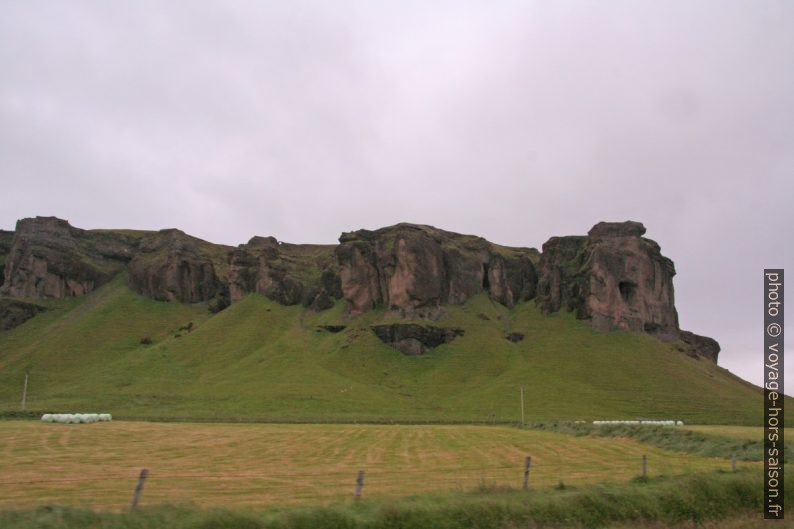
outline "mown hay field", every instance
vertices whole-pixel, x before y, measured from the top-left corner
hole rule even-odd
[[[479,487],[521,487],[525,457],[532,455],[531,487],[629,480],[641,473],[642,456],[647,455],[649,476],[668,475],[730,469],[730,461],[672,452],[623,438],[576,437],[559,433],[494,426],[426,425],[295,425],[120,422],[85,424],[48,424],[31,421],[4,421],[0,423],[0,509],[14,509],[46,504],[58,504],[112,510],[127,509],[141,468],[150,469],[142,497],[142,504],[191,503],[200,506],[272,506],[292,504],[317,504],[349,500],[353,493],[357,471],[365,470],[364,498],[414,495],[426,492],[469,490]],[[739,463],[743,468],[759,463]]]

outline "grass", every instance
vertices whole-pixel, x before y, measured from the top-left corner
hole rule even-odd
[[[534,424],[529,427],[537,430],[557,432],[580,436],[626,438],[659,447],[664,449],[710,457],[730,457],[735,454],[738,460],[749,461],[763,461],[764,456],[763,435],[763,427],[713,426],[680,426],[624,425],[595,425],[587,423],[552,422]],[[786,453],[794,453],[794,443],[790,442],[786,444]]]
[[[600,484],[561,489],[549,488],[526,493],[508,489],[493,489],[415,496],[398,500],[366,500],[352,505],[350,500],[321,507],[266,509],[209,509],[192,506],[163,506],[144,508],[133,514],[115,513],[51,506],[28,510],[0,512],[0,525],[6,529],[79,529],[91,528],[114,529],[150,529],[166,527],[177,529],[310,529],[428,529],[496,529],[558,527],[633,529],[692,528],[749,529],[763,527],[761,472],[741,472],[733,474],[715,474],[653,479],[644,484]],[[775,527],[791,527],[784,521],[776,521]],[[791,504],[792,494],[789,486],[786,501]]]
[[[741,426],[719,425],[685,425],[683,429],[704,434],[743,441],[755,441],[762,440],[764,436],[764,428],[761,426]],[[785,438],[794,440],[794,428],[784,428],[784,434]]]
[[[127,508],[140,468],[149,468],[143,503],[147,505],[193,503],[204,506],[230,507],[327,503],[350,498],[358,470],[365,470],[365,496],[369,500],[445,491],[516,488],[521,487],[525,456],[532,455],[531,484],[534,489],[565,483],[568,487],[600,482],[627,482],[641,473],[642,455],[647,455],[650,478],[730,469],[730,461],[672,452],[627,439],[578,437],[558,433],[494,426],[198,424],[180,423],[115,422],[77,425],[51,424],[29,421],[1,421],[0,430],[0,509],[32,507],[45,504],[116,510]],[[755,463],[741,463],[740,468],[759,468]]]
[[[463,328],[466,334],[419,357],[407,357],[377,340],[369,326],[393,320],[387,311],[377,309],[352,320],[345,315],[343,302],[319,314],[298,306],[285,307],[254,293],[214,316],[203,307],[152,301],[129,291],[123,275],[94,292],[81,298],[46,301],[50,309],[11,331],[0,333],[0,415],[18,412],[25,373],[29,373],[28,409],[37,412],[109,412],[115,417],[217,421],[314,422],[436,422],[519,423],[520,415],[519,388],[524,387],[526,421],[614,419],[643,417],[679,419],[695,423],[761,424],[761,390],[707,361],[688,357],[652,337],[626,332],[598,333],[566,312],[543,316],[531,301],[509,310],[480,294],[461,306],[448,307],[448,316],[436,324]],[[504,338],[504,319],[512,332],[525,333],[525,340],[514,344]],[[337,335],[317,328],[328,323],[348,326]],[[151,337],[152,345],[141,344],[142,337]],[[190,331],[181,330],[188,322],[194,323]]]

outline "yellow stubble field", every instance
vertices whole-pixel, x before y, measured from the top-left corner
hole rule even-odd
[[[403,496],[450,490],[468,490],[478,487],[522,487],[526,456],[531,456],[530,487],[628,480],[641,473],[643,455],[647,456],[649,476],[730,469],[729,460],[699,457],[665,450],[622,438],[575,437],[557,433],[493,426],[430,425],[230,424],[121,422],[86,424],[48,424],[31,421],[4,421],[0,423],[0,510],[50,504],[117,510],[128,508],[141,468],[150,470],[141,498],[141,504],[194,504],[200,506],[268,506],[343,501],[352,497],[358,471],[365,470],[363,497]]]

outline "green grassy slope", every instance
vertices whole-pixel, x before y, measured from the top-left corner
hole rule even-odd
[[[520,416],[519,387],[525,387],[526,421],[555,419],[670,418],[709,423],[761,424],[760,390],[706,361],[687,357],[653,338],[626,332],[598,333],[566,312],[544,317],[531,302],[509,310],[480,295],[461,306],[448,307],[449,316],[437,324],[465,328],[465,335],[420,357],[407,357],[380,342],[368,327],[391,318],[383,311],[374,311],[347,322],[342,305],[318,314],[299,307],[285,307],[254,294],[213,316],[204,307],[156,302],[130,292],[123,276],[84,298],[50,301],[51,310],[0,336],[0,413],[19,409],[24,372],[30,372],[28,409],[47,411],[101,411],[131,417],[306,421],[408,421],[518,421]],[[510,331],[525,333],[525,341],[513,343],[503,338],[506,320]],[[318,325],[342,323],[348,327],[338,334],[318,330]],[[139,343],[145,335],[154,341],[150,346]],[[192,321],[192,331],[178,330]]]

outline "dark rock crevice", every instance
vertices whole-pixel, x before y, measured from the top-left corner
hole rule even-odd
[[[392,324],[376,325],[371,327],[374,333],[380,340],[407,355],[420,355],[441,345],[450,342],[459,336],[464,336],[464,330],[458,328],[429,326],[410,323],[403,324]]]
[[[10,330],[20,325],[33,317],[39,313],[47,310],[46,308],[38,305],[17,300],[7,299],[0,299],[0,331],[5,331]]]

